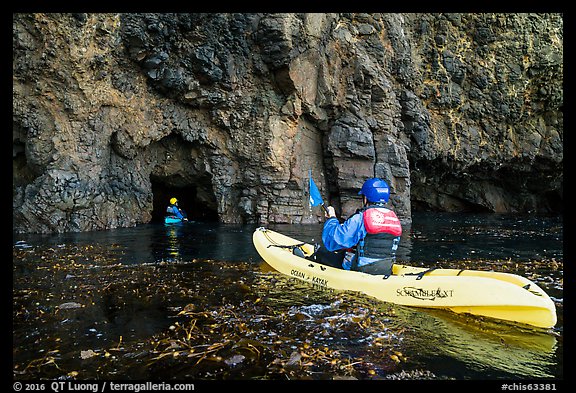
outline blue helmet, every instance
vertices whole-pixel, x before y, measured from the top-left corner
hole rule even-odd
[[[365,181],[361,189],[358,194],[366,197],[369,202],[378,203],[387,203],[389,199],[389,187],[387,183],[383,180],[379,178],[372,178]]]

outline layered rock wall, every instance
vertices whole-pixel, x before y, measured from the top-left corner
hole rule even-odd
[[[499,212],[539,212],[562,211],[563,170],[563,24],[561,15],[511,14],[423,15],[411,19],[412,47],[418,55],[418,83],[412,91],[407,91],[403,103],[405,132],[412,136],[411,163],[412,197],[418,204],[444,210],[476,209]]]
[[[14,14],[13,25],[13,156],[14,231],[19,232],[53,232],[109,229],[150,222],[165,203],[164,193],[180,192],[181,205],[194,212],[212,211],[222,223],[309,223],[322,221],[320,209],[307,206],[308,174],[310,170],[325,199],[346,217],[361,205],[356,192],[367,177],[379,176],[391,183],[391,203],[405,223],[410,221],[412,209],[512,211],[562,211],[562,126],[563,30],[561,14],[320,14]]]

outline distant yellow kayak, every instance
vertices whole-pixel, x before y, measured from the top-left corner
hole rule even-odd
[[[464,313],[498,319],[541,328],[551,328],[556,325],[557,317],[555,305],[548,295],[535,283],[518,275],[497,272],[460,269],[432,269],[395,264],[391,276],[376,275],[355,271],[349,271],[328,266],[294,255],[290,246],[299,245],[307,257],[314,252],[314,245],[302,242],[266,228],[258,228],[253,235],[253,242],[256,249],[265,262],[281,273],[288,275],[321,287],[362,292],[383,301],[407,306],[446,309],[459,313]]]

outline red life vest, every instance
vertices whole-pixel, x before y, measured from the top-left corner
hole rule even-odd
[[[395,236],[401,236],[402,232],[402,226],[396,214],[391,210],[384,207],[374,207],[366,209],[363,213],[364,224],[368,234],[375,234],[386,233]]]
[[[396,252],[402,232],[402,227],[400,221],[395,213],[391,210],[381,205],[372,205],[362,209],[364,227],[367,233],[359,242],[356,247],[356,255],[352,262],[351,270],[355,270],[359,259],[363,258],[378,259],[383,263],[387,263],[387,270],[385,274],[388,276],[392,273],[391,267],[394,262]]]

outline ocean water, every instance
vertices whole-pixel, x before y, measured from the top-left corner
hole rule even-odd
[[[402,331],[402,368],[408,370],[427,370],[442,379],[476,379],[481,380],[538,379],[563,379],[563,216],[543,216],[490,214],[416,213],[410,226],[404,226],[397,257],[398,261],[409,265],[503,270],[528,275],[547,291],[557,305],[560,320],[552,331],[537,333],[520,328],[475,320],[438,311],[394,307],[392,314],[385,322]],[[35,269],[35,263],[54,257],[49,266],[69,263],[72,253],[56,256],[59,250],[81,250],[73,253],[73,264],[92,268],[111,263],[127,267],[135,272],[142,266],[181,263],[183,275],[192,263],[199,260],[220,261],[228,267],[238,266],[238,274],[255,276],[254,291],[270,291],[268,275],[276,273],[261,268],[264,263],[252,245],[252,234],[256,225],[232,225],[198,222],[190,222],[176,225],[152,224],[108,231],[43,235],[15,235],[13,239],[13,274],[15,283],[25,282],[13,290],[19,294],[45,279],[46,269]],[[284,286],[279,286],[272,294],[266,292],[269,304],[324,322],[338,315],[334,303],[326,299],[326,294],[316,294],[311,287],[303,298],[302,291],[283,290]],[[146,318],[140,321],[141,332],[137,334],[133,325],[90,328],[90,321],[86,321],[82,328],[99,332],[95,342],[104,341],[106,335],[128,337],[138,340],[166,329],[169,321],[162,311],[169,305],[148,305],[138,304]],[[23,312],[15,312],[14,353],[15,370],[32,363],[38,350],[49,352],[50,348],[38,348],[38,341],[28,339],[33,334],[52,335],[51,327],[38,327],[42,319],[22,318]],[[322,225],[269,225],[270,228],[306,242],[320,243]],[[374,337],[352,343],[337,335],[328,342],[357,357],[374,356]],[[372,308],[382,307],[360,297],[355,306],[361,308],[369,302]],[[65,329],[56,326],[60,342],[68,342]],[[224,297],[234,298],[233,288],[228,294],[223,283]],[[71,338],[75,349],[83,344]],[[206,298],[207,304],[222,300]],[[93,249],[104,250],[94,257]],[[287,279],[278,275],[273,281]],[[59,344],[60,351],[65,352],[64,344]],[[386,310],[390,311],[390,305],[382,305]],[[386,370],[375,373],[385,376]],[[262,285],[262,275],[267,278]],[[22,370],[17,375],[27,375]],[[122,376],[121,366],[117,372]]]

